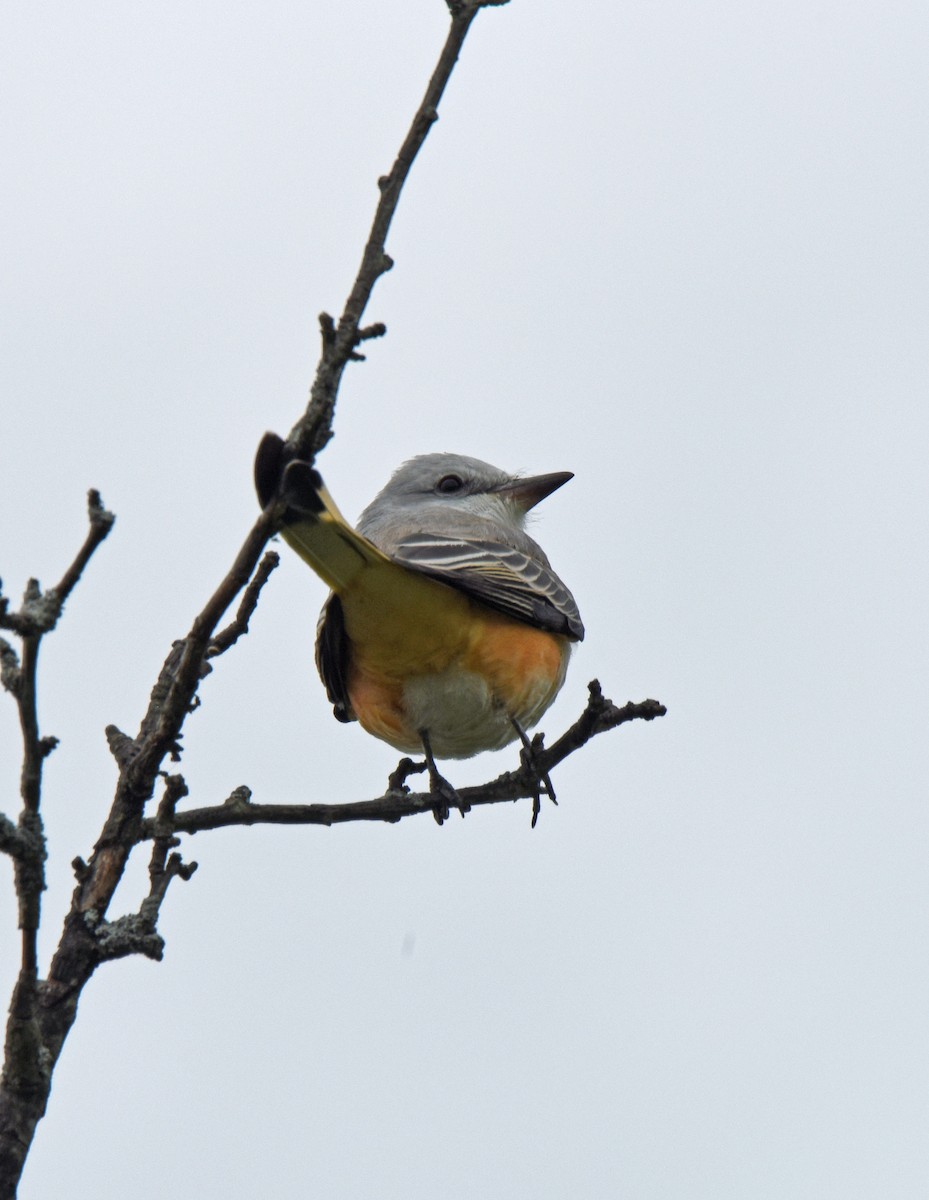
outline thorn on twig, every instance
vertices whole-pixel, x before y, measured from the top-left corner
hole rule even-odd
[[[389,187],[392,181],[392,174],[386,174],[379,177],[377,181],[378,188],[383,192]]]

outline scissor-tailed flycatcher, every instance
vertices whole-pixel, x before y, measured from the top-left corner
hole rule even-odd
[[[530,750],[525,731],[539,720],[562,686],[572,643],[585,634],[575,601],[524,527],[526,512],[573,476],[568,472],[518,478],[477,459],[451,454],[422,454],[401,466],[352,528],[334,504],[317,471],[301,460],[289,459],[281,438],[267,433],[259,448],[254,475],[261,504],[283,503],[282,536],[331,588],[317,627],[316,663],[338,720],[358,720],[365,730],[406,754],[424,751],[433,790],[442,800],[435,813],[441,822],[449,801],[462,806],[456,792],[438,772],[434,758],[463,758],[519,740]]]

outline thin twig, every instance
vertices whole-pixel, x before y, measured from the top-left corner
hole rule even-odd
[[[37,947],[41,894],[45,887],[44,866],[46,855],[45,839],[40,813],[43,762],[57,744],[57,738],[40,736],[37,706],[37,675],[39,651],[43,636],[55,628],[66,600],[96,549],[109,533],[114,521],[113,515],[104,509],[99,493],[93,490],[88,495],[89,530],[81,547],[57,586],[43,593],[37,580],[28,580],[19,612],[10,612],[8,600],[0,604],[0,624],[18,634],[22,640],[21,661],[8,643],[0,638],[0,681],[17,703],[23,748],[20,787],[22,807],[16,827],[17,838],[3,837],[4,848],[14,856],[19,925],[22,936],[22,973],[33,980],[37,971]],[[4,816],[4,828],[13,824]]]
[[[22,605],[18,612],[9,612],[9,601],[0,597],[0,628],[9,629],[24,638],[41,635],[52,630],[60,617],[64,604],[96,549],[108,535],[115,521],[115,516],[104,508],[98,491],[92,488],[88,494],[88,516],[90,528],[80,549],[56,587],[47,589],[43,594],[36,579],[28,580]]]
[[[87,499],[90,528],[84,543],[74,560],[53,590],[58,600],[59,612],[79,579],[95,550],[107,536],[115,523],[115,515],[104,508],[100,494],[96,489],[90,489]]]
[[[256,608],[261,591],[273,570],[279,565],[280,557],[275,551],[268,551],[264,555],[254,576],[244,591],[234,620],[212,638],[206,652],[206,658],[217,657],[226,651],[248,632],[248,623]]]
[[[197,869],[197,862],[185,864],[181,855],[175,851],[180,839],[170,834],[154,837],[149,868],[150,887],[148,895],[142,900],[138,911],[109,921],[101,921],[93,927],[99,961],[109,961],[137,954],[159,961],[163,958],[164,941],[157,929],[157,921],[171,881],[177,877],[187,882]],[[165,776],[165,790],[158,809],[158,818],[165,827],[170,824],[178,801],[188,794],[187,784],[180,774]]]
[[[355,280],[337,324],[327,313],[321,314],[322,352],[306,410],[289,434],[287,441],[295,456],[310,462],[332,437],[332,423],[341,376],[347,363],[358,358],[357,346],[368,337],[381,336],[387,330],[379,323],[362,331],[361,322],[376,281],[394,265],[386,250],[386,240],[403,188],[412,166],[432,126],[438,119],[438,108],[472,22],[481,8],[502,4],[507,0],[467,0],[459,4],[453,1],[448,5],[452,18],[447,38],[425,92],[390,172],[379,179],[380,197]]]

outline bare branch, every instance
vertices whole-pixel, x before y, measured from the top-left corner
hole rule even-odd
[[[160,911],[172,879],[189,880],[197,869],[197,863],[184,864],[181,854],[173,852],[180,843],[172,833],[154,838],[149,868],[150,887],[137,912],[128,914],[111,921],[100,920],[95,912],[85,913],[85,921],[92,930],[98,962],[110,961],[137,954],[159,961],[163,958],[164,940],[156,929]],[[165,775],[165,790],[158,809],[158,819],[164,825],[170,824],[178,801],[188,794],[186,782],[181,774]],[[78,881],[82,880],[89,868],[82,860],[74,863]]]
[[[92,490],[88,496],[89,529],[83,544],[57,586],[43,593],[36,579],[28,580],[19,612],[10,613],[8,601],[0,599],[0,625],[17,633],[23,641],[21,663],[11,645],[0,638],[0,683],[16,699],[21,729],[23,752],[20,785],[22,808],[16,827],[5,816],[0,824],[0,846],[14,858],[19,924],[22,935],[22,980],[35,979],[37,967],[37,933],[39,925],[41,893],[44,889],[45,837],[39,812],[41,795],[43,761],[58,744],[55,737],[40,736],[37,711],[37,669],[41,638],[55,627],[65,602],[98,545],[106,538],[115,518],[103,508],[99,493]]]
[[[197,864],[185,864],[177,852],[178,834],[233,824],[276,823],[333,823],[350,820],[395,821],[418,812],[434,812],[434,796],[407,794],[404,782],[416,764],[398,770],[385,797],[355,805],[252,805],[248,788],[236,789],[225,805],[176,813],[176,804],[187,792],[181,776],[163,776],[163,760],[179,758],[184,720],[197,704],[199,683],[210,670],[208,659],[224,652],[244,633],[271,568],[270,556],[257,565],[281,515],[272,506],[257,519],[229,571],[194,620],[187,635],[172,645],[152,690],[146,713],[134,738],[110,725],[106,736],[119,769],[115,796],[90,859],[74,859],[76,882],[71,907],[46,980],[37,979],[35,945],[45,848],[39,811],[42,764],[55,739],[39,736],[35,699],[36,664],[41,635],[53,629],[85,566],[114,523],[95,492],[89,493],[90,530],[82,547],[56,587],[44,592],[31,580],[18,613],[0,595],[0,629],[9,629],[23,638],[22,663],[5,643],[0,644],[0,682],[17,700],[24,737],[23,809],[18,826],[0,818],[0,848],[14,859],[23,933],[23,963],[7,1027],[7,1057],[0,1085],[0,1183],[13,1195],[37,1123],[46,1109],[52,1071],[75,1018],[81,991],[100,962],[138,953],[160,959],[164,945],[155,925],[172,878],[189,879]],[[406,177],[438,114],[438,106],[476,12],[506,0],[447,0],[453,21],[424,96],[389,174],[378,181],[380,196],[359,269],[339,320],[321,316],[322,350],[306,411],[291,431],[288,445],[299,457],[310,461],[330,438],[337,393],[346,364],[359,357],[360,344],[384,334],[383,324],[360,325],[375,283],[392,265],[385,243]],[[653,702],[617,710],[596,691],[583,717],[549,750],[535,749],[520,770],[461,795],[473,805],[533,795],[539,776],[598,733],[625,720],[660,716],[665,710]],[[106,914],[135,844],[152,839],[149,892],[136,912],[108,921]],[[156,817],[143,816],[160,776],[167,780]],[[236,617],[218,634],[219,624],[244,589]]]
[[[306,411],[290,432],[287,442],[295,456],[311,462],[332,436],[332,421],[341,377],[347,362],[364,357],[356,353],[360,343],[370,337],[381,336],[382,325],[374,325],[362,331],[360,323],[377,280],[394,265],[386,250],[386,240],[403,188],[412,166],[432,126],[438,118],[438,108],[471,24],[480,8],[507,2],[503,0],[447,0],[452,20],[447,38],[425,92],[390,172],[379,179],[380,197],[359,268],[338,324],[327,313],[320,316],[323,348]]]
[[[119,767],[124,767],[130,760],[135,744],[133,739],[111,723],[105,729],[105,734],[110,751]]]
[[[101,921],[93,929],[98,960],[104,962],[139,954],[157,961],[163,960],[164,940],[157,930],[157,920],[171,880],[178,877],[187,882],[197,869],[196,861],[185,865],[180,854],[173,853],[164,858],[161,851],[169,839],[155,839],[152,865],[150,869],[151,883],[150,892],[142,902],[138,912],[125,915],[111,921]]]
[[[22,606],[18,612],[10,613],[7,600],[0,600],[0,628],[6,628],[24,637],[37,637],[52,630],[60,617],[64,604],[96,549],[108,535],[115,521],[115,516],[104,508],[98,491],[91,489],[88,494],[88,515],[90,527],[84,542],[74,560],[65,572],[57,586],[43,593],[36,579],[28,580]]]
[[[143,824],[144,805],[150,800],[165,756],[178,759],[183,723],[197,701],[198,684],[208,670],[207,658],[238,637],[239,617],[218,636],[215,629],[238,593],[249,585],[266,542],[275,532],[279,514],[269,507],[257,520],[227,575],[195,619],[186,637],[174,644],[160,672],[138,733],[132,740],[113,727],[108,730],[109,743],[121,769],[112,807],[100,838],[79,879],[66,932],[50,970],[48,988],[80,989],[93,970],[93,960],[85,954],[82,971],[75,972],[67,929],[77,930],[84,914],[92,912],[103,918]],[[360,320],[377,278],[392,265],[383,247],[408,172],[437,114],[436,109],[479,4],[467,4],[454,18],[437,66],[389,176],[380,181],[381,194],[359,271],[338,324],[325,315],[319,318],[324,342],[308,409],[290,436],[304,458],[328,441],[336,394],[345,365],[361,342],[382,334],[378,324],[360,329]],[[251,613],[251,599],[243,598],[240,615]]]
[[[218,657],[236,643],[239,638],[248,632],[248,623],[256,608],[262,589],[272,572],[279,564],[279,555],[274,551],[268,551],[264,555],[253,578],[244,591],[235,619],[221,631],[213,637],[206,651],[206,658]]]
[[[137,913],[128,914],[111,921],[101,921],[96,926],[92,925],[97,962],[111,961],[139,954],[159,962],[163,958],[164,940],[148,920]]]
[[[391,778],[389,790],[379,798],[344,804],[252,804],[249,788],[239,788],[221,805],[181,811],[166,820],[160,817],[141,821],[139,836],[143,840],[181,833],[195,833],[222,827],[261,824],[307,825],[332,825],[357,821],[376,821],[394,823],[406,817],[424,813],[434,814],[435,796],[430,793],[409,793],[404,780],[420,766],[405,758]],[[555,766],[599,734],[634,720],[651,720],[666,714],[666,708],[657,701],[647,700],[618,707],[603,696],[598,682],[594,679],[589,686],[588,704],[576,722],[549,748],[533,746],[532,762],[523,760],[519,770],[505,773],[487,784],[458,789],[461,801],[472,807],[536,797],[539,787],[539,772],[546,776]]]
[[[53,590],[58,602],[59,612],[79,579],[95,550],[109,534],[115,522],[115,515],[104,508],[100,494],[95,488],[88,491],[88,516],[90,527],[84,543],[73,562]]]

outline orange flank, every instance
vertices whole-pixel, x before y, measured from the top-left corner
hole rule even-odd
[[[565,637],[525,624],[474,603],[472,619],[470,651],[463,665],[466,670],[473,671],[487,679],[493,691],[501,700],[510,715],[514,716],[523,727],[533,725],[554,698],[563,681],[570,645]]]
[[[518,736],[510,718],[515,718],[523,728],[534,726],[558,692],[566,670],[571,645],[562,635],[539,629],[488,608],[455,589],[389,562],[361,573],[341,594],[347,636],[351,644],[347,688],[354,713],[365,730],[404,752],[415,753],[421,749],[420,731],[428,726],[437,757],[467,757],[482,749],[503,747]]]

